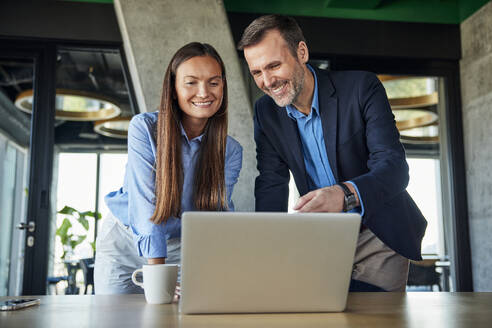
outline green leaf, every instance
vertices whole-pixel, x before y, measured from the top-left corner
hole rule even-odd
[[[80,244],[85,240],[87,236],[83,235],[84,236],[78,236],[78,239],[74,240],[72,240],[71,239],[70,244],[73,250],[76,246]]]
[[[101,215],[98,211],[97,213],[92,211],[86,211],[84,212],[79,212],[80,216],[87,216],[95,218],[96,220],[101,218]]]
[[[61,210],[56,213],[63,214],[73,215],[74,212],[78,213],[78,211],[71,207],[67,206],[66,206]]]
[[[61,239],[62,245],[67,245],[67,240],[68,230],[73,226],[68,218],[65,218],[60,226],[56,231],[56,235],[58,235]]]
[[[68,234],[66,235],[62,237],[61,236],[62,242],[62,244],[68,246],[72,244],[70,244],[73,236],[73,234]]]
[[[86,229],[84,230],[88,230],[89,228],[89,221],[84,217],[82,216],[77,219],[80,224]]]
[[[94,212],[90,211],[87,211],[83,212],[79,212],[79,213],[81,217],[84,216],[84,217],[87,216],[94,217]]]
[[[67,247],[71,247],[72,250],[80,244],[85,240],[86,240],[87,234],[79,235],[74,235],[69,232],[75,223],[76,220],[81,226],[82,225],[87,232],[90,226],[88,217],[93,217],[95,222],[103,216],[98,212],[88,211],[80,212],[74,208],[69,206],[65,206],[56,213],[68,215],[62,222],[58,228],[56,233],[60,238],[62,245]],[[64,259],[68,253],[64,249],[62,257],[60,258]],[[90,245],[95,252],[95,242],[91,242]]]

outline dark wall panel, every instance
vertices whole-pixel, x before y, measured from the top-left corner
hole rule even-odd
[[[408,23],[364,20],[339,19],[312,17],[299,17],[294,17],[301,27],[307,40],[310,51],[313,55],[343,55],[411,58],[442,59],[456,60],[461,58],[460,26],[455,24]],[[237,45],[244,30],[252,20],[259,16],[255,14],[228,13],[229,21],[234,39]]]
[[[0,0],[0,37],[11,37],[59,39],[98,42],[122,42],[113,5],[109,4],[71,2],[57,1],[22,1]]]

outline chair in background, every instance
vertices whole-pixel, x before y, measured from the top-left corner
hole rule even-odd
[[[78,261],[70,260],[72,261],[65,261],[64,264],[68,275],[62,276],[51,276],[47,277],[48,288],[51,289],[50,287],[53,286],[55,290],[55,294],[58,294],[57,288],[57,284],[62,281],[67,281],[67,286],[64,291],[64,295],[75,295],[79,294],[79,289],[76,285],[76,275],[78,270],[80,270],[80,266]]]
[[[78,295],[79,293],[79,287],[77,287],[76,282],[76,276],[79,269],[80,271],[80,263],[76,260],[66,260],[65,263],[68,275],[68,285],[66,289],[65,290],[65,294],[68,295]]]
[[[48,292],[51,294],[58,294],[57,287],[56,287],[59,282],[62,281],[68,281],[70,277],[66,276],[49,276],[48,278],[47,276],[48,290],[49,291],[50,291],[52,286],[54,289],[54,293]]]
[[[84,278],[84,294],[86,294],[88,290],[88,286],[91,285],[91,294],[94,294],[94,258],[87,258],[79,260],[80,266],[83,272]]]
[[[441,282],[441,274],[436,271],[436,261],[438,260],[430,259],[431,260],[415,261],[410,261],[409,272],[408,277],[407,286],[416,287],[409,289],[413,291],[424,290],[429,291],[433,291],[435,285],[437,287],[438,291],[442,291]]]

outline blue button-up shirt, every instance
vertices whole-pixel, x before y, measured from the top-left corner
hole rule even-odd
[[[318,100],[318,87],[316,74],[310,65],[307,65],[314,77],[314,90],[310,114],[306,115],[299,111],[292,105],[286,105],[287,114],[290,118],[296,121],[301,139],[302,146],[306,171],[311,179],[308,179],[309,188],[312,190],[335,185],[337,182],[334,176],[329,162],[325,144]],[[357,187],[352,181],[347,181],[354,186],[359,197],[359,201],[361,205],[361,215],[363,215],[364,209],[362,200]],[[359,210],[353,209],[359,213]]]
[[[139,256],[150,258],[167,257],[167,240],[172,238],[179,237],[181,233],[181,219],[174,217],[168,218],[167,222],[157,225],[149,220],[155,209],[155,160],[157,152],[155,131],[157,124],[158,112],[137,114],[130,123],[128,134],[128,159],[123,187],[106,195],[105,201],[112,214],[124,224],[132,228]],[[203,135],[189,140],[181,125],[182,142],[181,147],[182,151],[183,185],[181,200],[181,212],[196,210],[193,204],[194,177]],[[238,142],[231,137],[227,135],[225,163],[225,177],[226,191],[229,210],[235,210],[231,197],[234,186],[238,179],[242,164],[242,148]]]

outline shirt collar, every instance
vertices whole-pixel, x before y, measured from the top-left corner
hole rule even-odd
[[[313,111],[314,111],[319,115],[318,91],[317,78],[316,74],[313,68],[308,64],[305,64],[312,73],[314,78],[314,89],[312,102],[311,107],[311,111],[307,118],[311,118]],[[286,108],[288,116],[295,120],[301,117],[305,117],[305,115],[296,109],[296,107],[292,105],[288,105],[284,108]]]
[[[180,121],[180,126],[181,134],[189,144],[190,143],[193,141],[196,141],[201,142],[202,138],[203,138],[204,134],[202,134],[190,140],[188,140],[188,137],[181,122]]]

